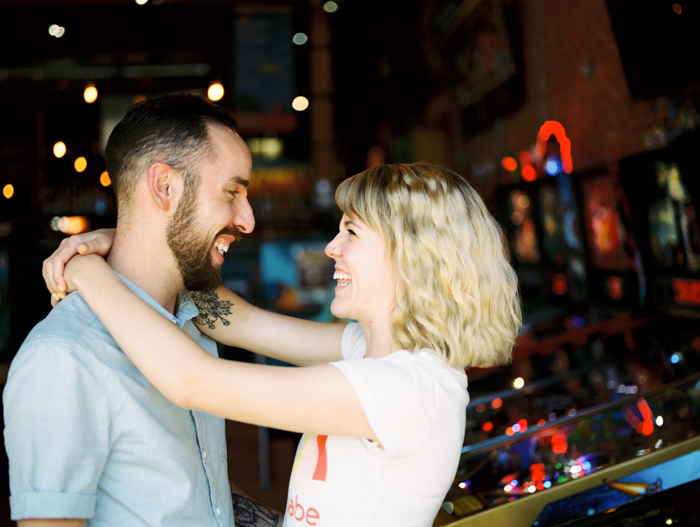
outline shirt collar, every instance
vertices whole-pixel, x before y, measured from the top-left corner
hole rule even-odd
[[[175,311],[175,316],[161,306],[158,302],[140,288],[118,273],[116,273],[123,282],[140,298],[168,319],[182,328],[186,321],[190,320],[198,315],[199,311],[187,290],[183,290],[179,292],[177,299]]]

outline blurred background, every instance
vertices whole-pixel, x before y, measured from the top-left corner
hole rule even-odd
[[[0,0],[0,363],[5,371],[29,330],[48,313],[51,305],[41,277],[41,264],[66,235],[116,224],[115,200],[102,154],[110,131],[132,103],[170,93],[191,92],[207,97],[234,111],[254,159],[250,199],[257,221],[255,232],[232,246],[223,270],[225,284],[258,305],[297,316],[330,321],[331,266],[322,249],[338,228],[333,196],[336,185],[351,174],[385,162],[429,161],[449,167],[468,178],[501,222],[521,284],[525,324],[511,365],[497,370],[469,370],[471,399],[466,445],[499,438],[506,440],[604,403],[616,403],[697,374],[700,345],[700,233],[695,206],[700,198],[700,53],[700,4],[686,0],[301,0],[262,1],[202,0]],[[282,510],[296,438],[229,422],[231,478]],[[647,437],[639,404],[631,431]],[[222,355],[243,360],[261,360],[238,350],[224,349]],[[528,468],[533,489],[550,488]],[[7,483],[0,477],[0,507],[6,507]],[[481,496],[481,505],[467,514],[496,506]]]

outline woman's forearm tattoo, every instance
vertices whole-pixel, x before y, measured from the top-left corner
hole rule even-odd
[[[224,326],[230,325],[230,321],[224,316],[230,316],[231,312],[232,302],[220,299],[217,293],[193,292],[189,292],[199,310],[199,314],[192,321],[199,325],[207,325],[210,329],[214,329],[216,321],[220,319]]]

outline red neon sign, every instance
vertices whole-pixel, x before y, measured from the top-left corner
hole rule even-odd
[[[535,148],[535,152],[538,158],[543,158],[546,152],[547,141],[553,134],[559,143],[562,163],[562,170],[569,175],[573,170],[573,166],[571,152],[571,142],[566,135],[564,128],[558,121],[546,121],[541,127],[538,133],[537,144]]]
[[[573,170],[573,165],[571,153],[571,142],[566,135],[563,125],[556,121],[546,121],[541,127],[537,136],[537,141],[534,152],[534,159],[538,162],[544,158],[546,152],[548,140],[553,134],[559,143],[562,166],[562,170],[569,175]],[[522,178],[526,181],[531,182],[537,180],[537,172],[534,166],[533,157],[529,151],[525,150],[518,153]]]

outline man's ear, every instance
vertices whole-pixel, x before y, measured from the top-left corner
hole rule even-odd
[[[152,198],[159,208],[165,211],[173,210],[177,205],[182,189],[182,181],[181,177],[168,163],[156,162],[149,167],[147,174],[147,185]]]

